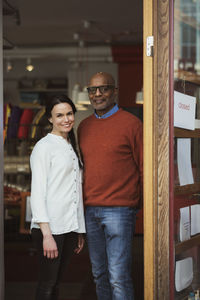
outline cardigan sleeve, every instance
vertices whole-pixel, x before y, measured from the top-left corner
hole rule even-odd
[[[47,185],[48,175],[50,168],[50,156],[48,148],[47,150],[47,145],[39,143],[37,144],[36,144],[32,152],[30,160],[31,169],[32,173],[31,188],[31,203],[32,217],[32,221],[36,223],[49,222],[49,220],[46,203],[47,199]]]

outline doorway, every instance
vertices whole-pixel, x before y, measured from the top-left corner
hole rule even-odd
[[[70,87],[74,86],[75,80],[79,77],[86,78],[86,73],[90,74],[100,70],[98,68],[103,68],[112,73],[114,73],[115,77],[121,82],[120,93],[122,93],[120,97],[121,105],[130,110],[132,105],[135,101],[137,92],[142,92],[142,72],[141,74],[142,64],[141,62],[142,58],[141,43],[139,48],[131,47],[125,47],[129,50],[123,50],[124,46],[119,45],[115,45],[109,53],[103,54],[100,52],[106,50],[101,48],[101,51],[96,53],[96,49],[94,46],[92,50],[94,56],[98,56],[98,61],[89,63],[88,57],[86,52],[77,53],[76,48],[70,59],[71,70],[69,70],[68,83],[62,80],[66,74],[67,64],[65,70],[61,69],[63,63],[57,58],[52,61],[52,68],[49,67],[47,72],[59,74],[59,81],[54,80],[57,78],[46,78],[40,73],[42,80],[38,81],[31,75],[35,73],[28,73],[31,80],[25,80],[28,78],[22,78],[22,80],[18,81],[18,92],[20,92],[20,100],[28,90],[30,94],[25,96],[35,97],[32,84],[36,84],[42,86],[43,92],[39,91],[41,99],[45,98],[49,92],[52,92],[51,88],[54,84],[55,89],[62,91],[66,86]],[[16,266],[17,274],[10,273],[7,268],[6,277],[7,275],[6,281],[11,283],[13,291],[20,285],[20,276],[24,283],[26,281],[27,285],[23,285],[23,290],[26,286],[29,292],[35,280],[35,276],[34,272],[29,272],[30,276],[31,276],[28,281],[26,275],[28,270],[21,268],[21,263],[19,257],[27,262],[25,265],[29,270],[34,268],[35,264],[35,253],[30,242],[30,236],[26,234],[29,224],[20,221],[21,211],[22,205],[18,206],[10,202],[7,207],[6,214],[5,239],[7,239],[5,250],[5,258],[6,266],[13,266],[16,262],[20,263]],[[136,238],[136,265],[135,280],[140,279],[140,284],[136,284],[136,292],[140,293],[138,297],[142,298],[141,291],[143,291],[143,256],[142,252],[143,246],[143,237],[141,227],[140,232]],[[10,156],[15,156],[12,151],[17,151],[22,148],[26,150],[28,146],[28,151],[30,151],[32,146],[33,145],[27,145],[27,139],[25,139],[23,144],[9,144]],[[15,67],[18,67],[18,71],[13,70],[5,76],[12,81],[12,77],[18,76],[14,72],[21,74],[24,74],[24,65],[22,68],[22,60],[15,61]],[[86,68],[81,71],[77,76],[76,62],[73,57],[78,55],[80,60],[82,58],[86,59]],[[85,251],[82,266],[83,274],[89,273],[89,260],[86,252]],[[135,86],[133,95],[131,94],[133,89],[131,73],[134,68],[134,75],[137,71],[137,80],[134,81]],[[86,286],[91,286],[90,292],[93,293],[92,280],[88,274]],[[137,34],[134,32],[124,32],[119,33],[123,40],[125,35],[131,36]],[[23,182],[24,178],[28,184],[30,177],[29,179],[24,171],[23,177],[18,178],[18,182]],[[70,276],[66,275],[69,280],[68,284],[71,284],[73,291],[73,272],[70,272]],[[110,63],[110,54],[114,51],[118,52],[118,55],[115,55],[115,60]],[[49,63],[45,59],[41,65],[41,69],[44,70]],[[4,80],[4,91],[7,86],[7,91],[11,92],[10,86]],[[32,63],[35,63],[35,70],[37,69],[36,64],[39,58],[32,58]],[[12,176],[8,175],[7,180],[12,180],[12,183],[15,183]],[[83,286],[77,285],[75,289],[77,293],[81,287]],[[15,239],[19,241],[13,246],[11,242]],[[124,78],[124,74],[128,74],[127,79],[122,82]],[[28,61],[23,56],[23,64]],[[10,163],[10,160],[6,161],[7,167]],[[48,91],[45,85],[51,86]],[[118,1],[115,1],[115,6],[119,5]],[[81,69],[82,67],[79,63],[77,68]],[[123,106],[123,98],[127,101]],[[82,298],[89,300],[89,296],[88,293],[86,298]],[[27,160],[22,163],[27,166]],[[19,274],[17,282],[15,275]],[[28,155],[21,154],[23,158]],[[21,233],[18,231],[21,225]],[[94,59],[92,55],[91,55],[90,59]],[[28,104],[23,102],[23,106]],[[27,195],[25,195],[25,200],[27,200]],[[5,60],[4,67],[7,65]],[[14,249],[15,254],[11,253]],[[87,293],[86,289],[82,292]],[[141,252],[137,250],[141,248]],[[32,260],[28,260],[30,256]],[[9,95],[12,97],[13,93]],[[138,272],[142,269],[141,273]],[[20,197],[22,195],[20,191]],[[140,106],[135,107],[141,107],[141,103]]]

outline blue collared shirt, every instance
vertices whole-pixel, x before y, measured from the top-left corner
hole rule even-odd
[[[95,111],[94,113],[96,117],[96,118],[100,119],[104,119],[108,117],[109,117],[115,113],[119,110],[119,108],[117,104],[115,104],[115,105],[111,110],[104,114],[105,115],[99,116]]]

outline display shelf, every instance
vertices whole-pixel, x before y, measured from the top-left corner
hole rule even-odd
[[[174,191],[175,195],[179,195],[190,194],[200,193],[200,182],[195,182],[197,183],[185,185],[183,186],[177,185],[174,187]],[[190,130],[189,130],[176,127],[174,129],[174,137],[179,138],[200,138],[200,129]]]
[[[30,157],[29,155],[26,155],[22,156],[5,156],[4,159],[4,174],[30,174],[30,165],[29,160],[30,162]]]
[[[30,234],[30,223],[28,222],[26,222],[26,206],[27,196],[30,196],[30,192],[21,192],[21,201],[20,218],[20,225],[19,232],[22,234]],[[26,225],[29,224],[28,227],[28,229]]]
[[[59,92],[67,92],[67,88],[31,88],[33,89],[27,88],[20,88],[19,91],[22,92],[33,93],[35,92],[40,93]]]
[[[174,136],[178,138],[200,138],[200,129],[190,130],[180,128],[176,127],[174,129]]]
[[[20,95],[21,107],[24,108],[41,108],[42,105],[44,105],[49,97],[51,97],[58,94],[64,94],[66,95],[68,90],[67,85],[66,83],[66,85],[58,86],[43,86],[35,86],[19,87],[18,90]]]
[[[183,186],[178,185],[174,185],[174,210],[177,211],[181,207],[193,205],[198,203],[200,198],[200,183],[198,174],[197,169],[199,165],[199,160],[197,160],[198,155],[192,158],[191,156],[193,174],[196,182],[192,184],[183,185]],[[196,234],[198,235],[193,236],[189,239],[185,241],[181,242],[174,241],[174,255],[175,261],[183,258],[186,256],[191,256],[195,258],[196,252],[197,253],[200,246],[200,234]],[[198,146],[199,144],[198,140],[200,137],[200,129],[190,130],[174,127],[174,138],[189,138],[197,140],[192,140],[191,145],[193,155],[199,152]],[[175,291],[174,300],[187,300],[188,298],[189,292],[193,290],[193,281],[190,286],[183,290],[179,292]],[[177,173],[177,156],[174,163],[174,169]],[[177,152],[177,143],[175,141],[174,145]],[[197,280],[199,284],[199,282],[196,276],[194,276],[194,280]],[[175,234],[175,239],[177,237]],[[199,254],[198,259],[199,261]],[[177,180],[174,181],[177,182]]]
[[[44,106],[37,103],[20,102],[18,106],[23,109],[42,109]]]
[[[12,200],[5,200],[4,198],[4,206],[5,208],[14,207],[19,207],[21,205],[21,201],[19,200],[20,201]]]
[[[191,248],[196,246],[200,246],[200,234],[199,234],[192,237],[188,240],[182,242],[178,242],[175,246],[175,253],[176,255],[181,253]]]
[[[193,291],[192,287],[191,286],[187,288],[180,292],[175,292],[177,293],[176,296],[176,300],[188,300],[188,296],[191,291]]]

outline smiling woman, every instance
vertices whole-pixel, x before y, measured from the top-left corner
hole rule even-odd
[[[36,300],[56,300],[58,296],[58,286],[60,279],[60,275],[68,262],[73,252],[78,253],[82,250],[84,243],[83,234],[85,231],[85,227],[83,210],[80,162],[78,157],[73,129],[74,121],[74,116],[76,109],[72,101],[66,95],[61,95],[53,98],[51,102],[47,105],[46,112],[48,118],[52,125],[52,131],[39,141],[34,148],[30,159],[32,175],[31,190],[31,205],[32,213],[31,230],[33,240],[38,251],[39,263],[39,281],[36,293]]]
[[[54,106],[51,113],[51,117],[49,118],[50,124],[51,122],[53,126],[52,133],[56,135],[62,136],[65,138],[67,138],[68,133],[72,130],[74,123],[74,113],[72,107],[67,103],[61,103]]]

